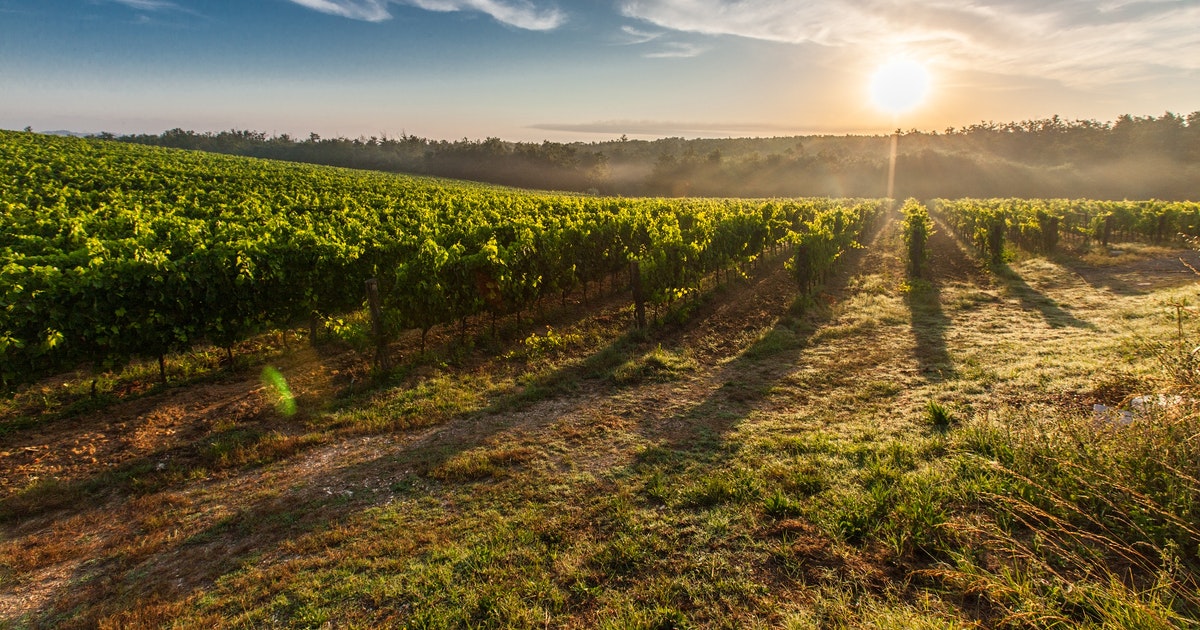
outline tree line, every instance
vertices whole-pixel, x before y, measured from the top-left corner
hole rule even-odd
[[[345,167],[449,177],[521,187],[615,195],[755,197],[774,196],[884,196],[891,139],[886,135],[819,135],[761,138],[635,140],[626,137],[593,143],[509,142],[493,137],[482,140],[434,140],[413,135],[323,138],[314,133],[305,138],[243,130],[202,133],[173,128],[160,134],[101,136],[126,142]],[[1200,198],[1200,110],[1185,116],[1168,112],[1158,117],[1123,115],[1110,122],[1052,118],[1005,123],[987,122],[941,131],[899,131],[895,197],[1147,198],[1178,200]]]

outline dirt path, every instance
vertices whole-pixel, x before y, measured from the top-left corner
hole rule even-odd
[[[253,549],[273,546],[283,535],[294,535],[368,506],[390,501],[389,488],[415,482],[437,462],[420,453],[456,452],[483,444],[498,434],[592,426],[599,415],[629,416],[655,404],[655,397],[678,398],[698,386],[680,392],[674,383],[651,386],[652,393],[605,407],[608,383],[587,383],[569,399],[550,399],[518,412],[473,414],[447,425],[423,430],[351,438],[310,449],[263,468],[210,472],[197,479],[162,479],[164,470],[184,469],[220,434],[250,425],[257,432],[302,432],[304,418],[283,418],[274,412],[272,392],[253,374],[198,386],[169,388],[163,392],[20,432],[5,441],[0,456],[0,498],[10,497],[0,547],[9,557],[0,587],[0,618],[14,620],[43,609],[67,610],[90,600],[143,588],[112,577],[139,573],[151,596],[174,599],[210,582]],[[791,288],[780,258],[764,273],[719,290],[720,297],[701,308],[701,328],[670,332],[658,342],[684,345],[703,338],[708,346],[695,354],[706,364],[721,360],[731,341],[772,321],[772,311],[787,303]],[[344,354],[327,357],[300,350],[278,364],[295,391],[312,403],[331,395],[342,372],[361,370],[361,358]],[[320,507],[277,535],[261,521],[298,514]],[[132,494],[111,490],[112,482],[142,475],[157,479],[142,490],[132,479]],[[19,513],[34,502],[10,500],[23,490],[41,483],[46,487],[36,494],[37,514]],[[606,318],[614,305],[597,305],[593,295],[591,310]],[[146,513],[156,513],[152,529],[165,531],[146,536]],[[82,580],[90,583],[89,589],[70,586]],[[108,575],[100,586],[93,578]]]
[[[90,621],[135,602],[160,601],[167,611],[210,588],[219,577],[249,564],[280,567],[297,560],[295,542],[415,491],[443,501],[448,483],[480,462],[512,462],[553,475],[560,470],[607,480],[651,448],[710,452],[733,439],[749,444],[815,431],[878,439],[914,434],[925,402],[934,397],[968,407],[1001,395],[1019,401],[1019,393],[1038,383],[1063,390],[1094,380],[1094,368],[1073,380],[1063,373],[1081,367],[1051,362],[1039,353],[1062,353],[1064,348],[1102,349],[1111,324],[1101,318],[1114,296],[1073,270],[1047,262],[1030,263],[1011,279],[993,279],[941,228],[932,238],[929,288],[909,284],[896,219],[890,216],[862,249],[849,252],[840,270],[802,317],[793,309],[794,287],[780,258],[765,263],[748,278],[716,290],[685,323],[667,325],[625,351],[633,363],[658,350],[684,358],[684,369],[629,384],[567,366],[571,386],[536,401],[463,414],[432,427],[345,437],[328,435],[311,444],[291,444],[286,438],[303,434],[306,417],[286,418],[274,413],[270,394],[255,374],[133,401],[14,435],[0,453],[4,508],[33,506],[11,498],[40,479],[56,478],[31,495],[44,504],[34,512],[0,515],[0,619],[12,621],[91,606]],[[297,352],[281,365],[296,390],[313,402],[329,397],[345,385],[345,373],[361,369],[362,361]],[[197,457],[217,458],[221,438],[249,426],[263,434],[278,434],[288,450],[265,465],[234,466],[195,473]],[[828,540],[797,525],[795,545],[827,565],[847,561],[828,552]],[[589,309],[597,318],[619,318],[623,297]],[[481,361],[462,371],[487,371],[498,364]],[[1019,348],[1043,346],[1032,356],[1012,355]],[[1082,384],[1068,404],[1082,404]]]

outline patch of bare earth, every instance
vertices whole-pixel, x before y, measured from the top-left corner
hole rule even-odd
[[[255,554],[363,508],[391,500],[389,488],[428,472],[450,454],[501,443],[567,443],[572,466],[599,473],[624,465],[646,444],[686,445],[702,432],[723,433],[762,397],[755,384],[778,379],[791,365],[738,360],[738,356],[777,324],[795,298],[795,289],[779,257],[752,274],[720,289],[683,325],[669,324],[655,333],[652,344],[687,349],[696,360],[696,368],[677,380],[616,388],[604,381],[585,383],[569,397],[554,397],[513,412],[472,414],[437,428],[342,440],[307,450],[265,467],[203,473],[197,477],[156,483],[145,493],[104,490],[99,496],[81,495],[82,502],[33,515],[15,515],[4,524],[10,571],[0,592],[0,615],[12,621],[101,600],[181,601]],[[281,418],[272,410],[272,394],[255,376],[171,391],[20,435],[20,453],[45,452],[44,456],[18,455],[9,460],[8,496],[39,477],[51,477],[68,486],[135,462],[153,463],[154,474],[189,454],[219,427],[234,427],[258,421],[282,431],[298,420]],[[318,358],[295,358],[283,368],[295,391],[314,398],[327,392],[331,374]],[[817,299],[823,310],[845,297],[846,271]],[[851,253],[854,267],[877,264],[882,247]],[[82,447],[89,455],[81,461],[62,452]],[[86,620],[115,612],[100,605]]]
[[[1071,267],[1091,286],[1105,289],[1118,294],[1131,295],[1146,294],[1159,289],[1180,287],[1200,280],[1200,253],[1191,249],[1160,252],[1155,251],[1147,257],[1118,256],[1116,261],[1101,265],[1076,264]]]
[[[772,326],[794,297],[794,290],[778,256],[745,280],[735,280],[698,308],[695,326],[667,325],[652,343],[696,348],[697,369],[680,380],[615,389],[603,378],[585,382],[568,397],[553,397],[513,411],[469,414],[441,427],[335,440],[261,467],[206,468],[202,451],[223,432],[251,427],[258,432],[302,433],[305,417],[285,418],[274,411],[274,394],[253,374],[220,382],[178,388],[17,433],[6,440],[2,454],[5,507],[0,548],[8,559],[0,588],[0,618],[11,620],[45,618],[46,613],[92,606],[94,610],[76,619],[86,624],[138,601],[182,601],[250,557],[277,547],[281,541],[332,524],[344,515],[392,500],[390,488],[417,480],[455,453],[503,442],[556,442],[570,445],[573,465],[598,471],[629,462],[640,426],[658,435],[673,431],[662,426],[721,385],[711,373],[763,328]],[[339,370],[361,369],[334,364],[311,352],[296,352],[279,366],[295,392],[312,404],[333,394]],[[590,308],[609,318],[612,306],[596,306]],[[123,473],[131,479],[112,480]]]
[[[407,451],[440,452],[444,446],[483,443],[496,429],[494,413],[462,417],[453,427],[355,435],[355,430],[313,433],[308,422],[336,397],[357,393],[371,405],[370,358],[351,351],[317,351],[300,347],[273,360],[298,400],[299,414],[285,417],[274,408],[279,395],[262,381],[257,366],[211,382],[172,386],[73,417],[54,418],[4,436],[0,444],[0,621],[49,620],[57,625],[89,626],[138,602],[153,602],[166,615],[222,575],[286,540],[331,525],[346,515],[393,500],[392,488],[429,470],[431,457],[405,458]],[[561,325],[586,314],[610,321],[624,305],[609,279],[607,292],[592,291],[589,302],[550,312],[549,321]],[[426,341],[435,354],[451,352],[463,333],[457,328],[433,331]],[[224,450],[265,441],[271,448],[259,466]],[[505,360],[476,354],[460,362],[460,373],[492,370]],[[420,354],[420,336],[410,333],[391,345],[396,360]],[[467,336],[486,334],[492,323],[481,318],[470,321]],[[413,386],[429,369],[418,367],[400,387]],[[522,425],[519,414],[500,425]],[[68,622],[54,620],[73,610]]]
[[[169,619],[230,571],[256,564],[285,563],[292,559],[289,543],[395,499],[399,488],[425,488],[435,480],[475,474],[471,466],[516,465],[602,477],[628,465],[649,446],[685,450],[706,441],[747,440],[819,430],[897,436],[919,431],[919,407],[933,396],[972,404],[1041,381],[1052,385],[1036,398],[1063,396],[1056,353],[1095,340],[1103,327],[1091,321],[1111,294],[1097,295],[1104,280],[1052,266],[1033,267],[1008,282],[991,277],[942,229],[931,238],[930,290],[907,290],[897,221],[891,217],[870,235],[866,248],[852,251],[801,319],[792,308],[796,291],[780,256],[766,261],[744,278],[714,290],[683,323],[667,323],[627,351],[631,360],[658,347],[686,356],[693,363],[668,378],[627,384],[566,367],[574,386],[533,402],[457,414],[441,425],[363,435],[323,434],[310,443],[292,445],[266,464],[221,466],[214,453],[221,438],[240,430],[303,437],[308,415],[283,417],[274,410],[274,396],[253,371],[213,383],[175,388],[6,436],[0,449],[0,620],[54,622],[63,614],[84,627],[129,609],[146,611],[145,625]],[[883,592],[897,569],[876,553],[837,547],[810,523],[786,520],[761,533],[786,538],[792,553],[807,560],[812,580],[829,572],[859,576],[867,588]],[[317,409],[348,386],[346,374],[364,375],[366,359],[350,353],[330,357],[298,349],[278,363],[306,409]],[[995,357],[1040,347],[1051,355],[1021,358],[1026,377],[1013,386]],[[578,317],[622,318],[625,298],[612,293]],[[1170,265],[1139,260],[1135,269],[1105,268],[1110,277],[1161,277]],[[763,565],[763,579],[802,598],[803,585]],[[502,359],[469,359],[459,372],[496,370]],[[412,336],[396,344],[397,358],[417,354]],[[440,331],[430,342],[451,343],[456,332]],[[478,332],[489,325],[481,321],[470,324]]]
[[[255,375],[232,376],[220,382],[174,388],[78,416],[54,420],[6,436],[0,448],[0,557],[4,558],[0,595],[0,619],[16,620],[51,609],[68,610],[110,594],[126,570],[152,563],[157,555],[181,566],[176,584],[185,588],[213,575],[204,562],[179,551],[189,540],[229,514],[230,508],[220,498],[223,484],[236,483],[237,473],[223,469],[208,452],[215,435],[240,429],[285,434],[302,431],[302,418],[284,418],[274,411],[275,398]],[[338,368],[312,353],[297,353],[279,362],[296,390],[310,396],[324,390]],[[149,590],[172,589],[146,576]]]

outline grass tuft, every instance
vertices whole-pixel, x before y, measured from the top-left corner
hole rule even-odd
[[[500,477],[511,467],[531,460],[536,453],[531,449],[523,446],[511,446],[492,449],[476,449],[457,454],[430,470],[429,477],[444,481],[474,481],[483,479]]]
[[[932,425],[936,430],[943,431],[949,429],[953,421],[953,415],[946,406],[930,398],[925,407],[925,417],[928,423]]]
[[[765,510],[767,515],[775,519],[783,519],[798,516],[801,512],[800,506],[794,501],[790,499],[777,489],[765,500]]]
[[[696,361],[683,352],[666,350],[660,345],[638,358],[627,361],[616,367],[611,374],[611,379],[616,385],[627,386],[637,385],[648,382],[667,382],[680,379],[683,375],[696,369],[697,365]]]

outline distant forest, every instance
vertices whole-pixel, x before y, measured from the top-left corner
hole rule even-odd
[[[886,135],[806,136],[764,138],[631,140],[626,138],[593,143],[509,142],[498,139],[443,141],[414,136],[342,138],[271,136],[258,131],[193,132],[174,128],[159,135],[98,136],[127,142],[345,167],[440,176],[529,188],[631,196],[715,196],[722,197],[833,196],[877,197],[885,195],[891,137]],[[1156,117],[1121,116],[1112,122],[1053,118],[1004,124],[988,122],[942,132],[899,131],[895,197],[994,197],[1200,200],[1200,111],[1185,116],[1169,113]]]

